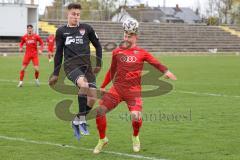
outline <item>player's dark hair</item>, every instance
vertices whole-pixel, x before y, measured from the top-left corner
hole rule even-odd
[[[70,3],[67,7],[68,10],[75,9],[79,9],[80,11],[82,7],[81,6],[79,3]]]
[[[33,27],[34,26],[30,24],[26,26],[28,27],[27,28],[31,27],[32,29]]]

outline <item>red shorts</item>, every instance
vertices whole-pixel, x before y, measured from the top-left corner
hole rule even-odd
[[[22,65],[24,66],[28,66],[28,65],[30,62],[31,60],[34,66],[38,66],[39,64],[39,62],[38,55],[30,56],[25,54],[23,60]]]
[[[48,47],[48,52],[53,54],[54,51],[54,47]]]
[[[130,91],[125,89],[123,90],[117,89],[113,86],[114,87],[111,87],[109,91],[103,95],[103,96],[99,103],[101,105],[99,106],[104,106],[108,108],[110,110],[114,109],[120,102],[125,101],[127,104],[129,111],[142,111],[142,104],[141,91],[133,92]]]

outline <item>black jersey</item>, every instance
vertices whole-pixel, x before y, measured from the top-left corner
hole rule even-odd
[[[91,26],[87,24],[79,23],[79,25],[75,27],[70,27],[67,25],[65,25],[57,29],[56,34],[56,52],[54,60],[54,75],[58,75],[59,73],[62,62],[63,54],[64,56],[64,68],[68,68],[68,70],[72,70],[82,65],[86,65],[91,66],[90,53],[90,41],[96,49],[96,66],[101,66],[102,52],[102,48],[97,35]]]

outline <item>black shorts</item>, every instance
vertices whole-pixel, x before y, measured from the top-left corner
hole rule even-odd
[[[96,78],[92,71],[92,69],[84,66],[79,66],[72,69],[66,69],[65,67],[65,72],[68,79],[71,80],[77,87],[77,81],[79,78],[80,77],[85,77],[87,79],[89,86],[89,88],[97,88],[96,85]]]

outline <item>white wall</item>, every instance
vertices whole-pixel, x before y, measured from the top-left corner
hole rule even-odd
[[[28,19],[27,23],[30,24],[32,24],[34,28],[34,32],[37,33],[38,33],[38,12],[37,8],[28,8]]]
[[[10,5],[12,6],[4,5],[0,5],[0,36],[21,36],[26,32],[27,18],[27,8],[23,6],[16,6]]]
[[[37,33],[38,29],[37,27],[38,19],[38,10],[37,6],[26,5],[8,4],[0,4],[0,36],[23,36],[26,32],[26,28],[27,24],[32,24],[34,27],[34,29]]]

